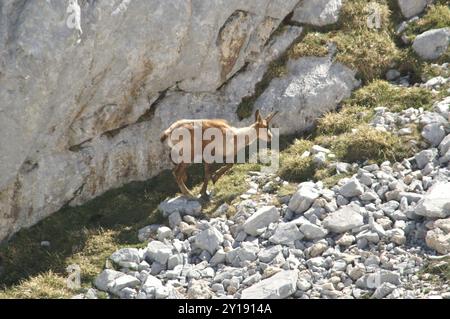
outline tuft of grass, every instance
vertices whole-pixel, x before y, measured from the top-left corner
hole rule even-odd
[[[290,49],[289,54],[290,59],[297,59],[301,57],[310,56],[324,57],[328,55],[328,50],[327,45],[330,41],[329,34],[320,33],[318,32],[309,32],[303,37],[302,41],[296,44]]]
[[[450,258],[445,258],[447,259],[441,260],[429,261],[425,266],[424,268],[420,270],[419,274],[421,275],[426,274],[431,274],[436,276],[432,277],[431,281],[435,281],[437,283],[441,281],[448,282],[450,282]]]
[[[320,169],[316,171],[313,177],[315,181],[322,181],[325,187],[331,188],[332,186],[336,185],[339,181],[340,180],[347,177],[349,177],[353,174],[336,174],[336,170],[329,168],[323,168],[325,169]]]
[[[301,156],[305,151],[309,151],[314,144],[310,141],[301,139],[295,141],[292,145],[283,151],[280,155],[280,167],[278,173],[280,177],[287,181],[295,181],[293,182],[304,181],[310,179],[313,175],[315,171],[315,166],[312,161],[311,157],[306,157],[302,158]]]
[[[239,199],[239,196],[247,191],[249,187],[248,183],[246,181],[249,171],[260,171],[260,164],[245,163],[247,164],[237,164],[228,172],[219,179],[214,186],[211,181],[208,190],[212,191],[213,195],[210,202],[206,203],[203,208],[203,213],[208,214],[213,213],[218,207],[224,203],[232,204],[234,200]],[[193,192],[197,194],[201,187],[199,183],[197,186],[193,188]]]
[[[373,112],[369,109],[360,106],[356,106],[352,105],[343,107],[339,112],[330,112],[326,114],[322,117],[317,120],[316,135],[338,135],[343,133],[350,132],[354,128],[360,124],[364,122],[368,122]]]
[[[408,87],[408,88],[396,86],[382,80],[375,80],[366,86],[356,91],[351,95],[353,96],[344,103],[347,105],[352,105],[363,106],[368,108],[372,108],[382,106],[386,107],[393,112],[397,112],[411,107],[416,108],[423,107],[426,111],[432,107],[433,99],[432,93],[427,89],[415,87]]]
[[[290,196],[294,194],[296,192],[297,188],[296,186],[290,183],[289,184],[283,185],[281,185],[277,191],[277,196],[280,197]]]
[[[400,161],[405,158],[411,156],[415,150],[408,146],[404,142],[401,138],[388,132],[381,132],[366,124],[362,124],[353,132],[345,133],[338,136],[321,136],[316,139],[320,144],[332,150],[336,155],[338,159],[348,162],[356,162],[371,161],[380,163],[387,160],[394,161]]]
[[[66,279],[62,276],[51,271],[51,270],[26,280],[22,281],[16,286],[7,291],[0,291],[0,299],[65,299],[69,298],[77,292],[69,291],[66,284]]]
[[[29,229],[21,229],[11,240],[0,247],[0,258],[3,270],[0,274],[0,296],[7,297],[28,298],[46,296],[50,298],[60,296],[66,297],[75,293],[67,288],[62,280],[68,276],[66,269],[71,264],[80,265],[81,271],[82,287],[90,287],[93,279],[103,269],[107,257],[116,250],[128,246],[138,247],[143,244],[138,241],[137,232],[143,226],[163,221],[157,210],[159,203],[167,197],[176,195],[178,189],[169,171],[165,171],[156,177],[145,182],[135,182],[114,190],[109,191],[85,204],[77,207],[65,207]],[[45,240],[50,241],[50,247],[41,247],[40,243]]]
[[[358,76],[366,83],[376,78],[381,78],[392,65],[400,57],[400,51],[395,44],[395,39],[392,33],[392,24],[390,21],[391,12],[386,1],[380,0],[370,2],[376,6],[381,18],[380,29],[372,28],[368,26],[367,20],[373,10],[368,2],[364,0],[357,0],[353,1],[346,1],[341,10],[341,16],[338,25],[339,29],[325,33],[311,32],[306,35],[303,40],[292,47],[289,51],[288,56],[293,59],[305,56],[317,55],[322,56],[328,54],[327,43],[335,43],[337,48],[336,61],[340,62],[354,69],[358,72]]]
[[[441,28],[450,27],[450,8],[448,4],[441,4],[431,5],[424,15],[419,19],[409,24],[405,31],[405,35],[412,41],[418,35],[428,30]]]

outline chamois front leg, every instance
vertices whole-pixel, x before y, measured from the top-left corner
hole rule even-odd
[[[184,195],[189,198],[195,198],[195,197],[189,190],[186,186],[184,180],[188,178],[187,177],[186,170],[188,165],[184,163],[180,163],[174,168],[173,173],[179,188],[183,195]]]
[[[230,169],[233,167],[234,163],[229,163],[222,167],[212,175],[212,180],[214,184],[216,183],[218,179]]]
[[[201,196],[201,198],[206,199],[208,199],[207,190],[207,188],[209,181],[211,178],[210,168],[210,164],[206,163],[204,163],[204,180],[203,185],[200,192]]]

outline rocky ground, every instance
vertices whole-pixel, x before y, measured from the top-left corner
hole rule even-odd
[[[70,92],[77,93],[77,83],[82,89],[81,99],[58,98],[75,109],[60,105],[63,112],[84,110],[69,126],[69,117],[49,111],[57,125],[49,131],[65,139],[47,144],[48,151],[33,143],[40,154],[26,159],[10,189],[0,192],[0,205],[8,218],[0,218],[0,238],[25,225],[29,226],[68,203],[60,211],[13,236],[7,245],[0,246],[0,298],[241,298],[450,298],[450,127],[449,123],[450,91],[450,10],[446,0],[375,0],[373,9],[363,0],[292,1],[268,7],[271,18],[254,29],[260,18],[237,8],[225,13],[225,26],[216,25],[221,32],[221,47],[203,53],[215,62],[204,63],[206,70],[195,68],[190,56],[202,59],[198,52],[206,37],[185,40],[190,44],[177,72],[190,80],[162,81],[161,72],[177,61],[164,47],[163,61],[150,65],[146,59],[129,68],[140,72],[129,90],[120,83],[130,83],[128,77],[119,82],[116,70],[103,76],[118,83],[86,80],[70,81]],[[309,134],[288,142],[280,154],[280,171],[267,175],[251,165],[236,166],[214,186],[210,204],[176,197],[177,187],[165,169],[162,145],[156,137],[174,118],[219,117],[242,126],[252,120],[256,108],[265,114],[279,109],[277,124],[285,135],[306,130]],[[228,62],[226,49],[242,36],[243,29],[250,42],[238,54],[233,71],[216,83],[215,71],[230,72],[230,66],[213,57],[219,54]],[[123,115],[115,103],[103,109],[105,100],[115,101],[112,92],[130,92],[133,111]],[[138,9],[151,2],[142,1],[133,9],[122,13],[126,22],[118,25],[141,25],[142,13],[151,11]],[[91,34],[87,25],[98,26],[86,4],[82,21],[90,21],[83,29],[85,36],[77,47],[83,48]],[[193,13],[203,18],[187,20],[204,25],[216,15],[199,12]],[[68,283],[74,269],[80,270],[80,285],[71,288]],[[138,179],[146,181],[117,188],[81,205],[104,191]],[[11,217],[17,208],[21,220],[13,230]],[[83,74],[83,67],[69,56],[70,65]],[[112,68],[121,68],[130,61],[114,61]],[[191,183],[194,188],[199,180],[194,167]],[[112,30],[107,24],[118,24],[111,18],[100,30]],[[176,42],[173,35],[163,32],[169,43]],[[42,12],[37,4],[26,12]],[[71,134],[54,133],[69,127]],[[127,51],[130,37],[125,31],[124,35]],[[96,84],[88,91],[83,88],[90,82]],[[120,47],[120,41],[112,41],[110,47]],[[13,166],[23,161],[11,157]],[[81,53],[83,64],[91,60]],[[27,100],[40,101],[39,94]],[[21,103],[12,101],[12,111]],[[7,145],[15,147],[6,134]],[[142,38],[154,42],[153,35]],[[148,46],[140,42],[147,54]]]
[[[421,135],[431,146],[400,162],[385,162],[380,165],[337,162],[329,149],[316,145],[302,156],[312,156],[318,164],[334,168],[337,173],[355,172],[351,177],[341,179],[335,186],[328,188],[321,182],[302,182],[293,195],[277,196],[275,190],[289,183],[274,175],[250,171],[248,179],[249,190],[241,196],[241,201],[233,205],[224,204],[211,216],[204,216],[199,202],[177,197],[162,202],[159,209],[167,217],[168,225],[150,225],[138,231],[139,240],[148,242],[146,249],[124,248],[112,254],[107,268],[95,280],[95,286],[114,297],[127,298],[331,298],[450,298],[450,287],[448,283],[428,280],[431,275],[420,273],[429,260],[439,260],[450,254],[450,132],[449,120],[450,97],[434,104],[433,112],[410,108],[398,113],[388,112],[386,107],[378,107],[371,123],[377,130],[390,131],[400,135],[411,134],[411,123],[421,127]]]

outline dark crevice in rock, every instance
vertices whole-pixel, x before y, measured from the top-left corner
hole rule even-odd
[[[238,70],[230,77],[221,84],[217,89],[217,91],[220,91],[225,87],[237,76],[241,73],[246,71],[249,64],[249,62],[245,62],[243,66]]]
[[[165,89],[165,90],[161,92],[156,100],[152,102],[148,101],[150,105],[148,110],[143,114],[140,116],[136,122],[137,123],[146,122],[151,120],[154,116],[157,106],[166,96],[169,89]]]
[[[302,33],[298,38],[294,40],[291,44],[280,57],[276,59],[269,64],[265,73],[262,80],[255,84],[254,94],[244,97],[238,107],[236,112],[240,120],[242,120],[251,116],[253,112],[254,104],[259,97],[267,88],[270,84],[273,79],[281,77],[286,74],[286,63],[288,59],[288,53],[291,47],[302,40],[306,34],[302,32]],[[279,34],[283,30],[286,25],[283,23],[281,23],[277,30],[273,32],[272,37],[277,34]]]
[[[27,158],[29,159],[26,159],[20,168],[19,172],[21,173],[19,174],[27,174],[36,169],[39,167],[39,164],[31,159]]]
[[[76,198],[78,196],[83,192],[84,188],[87,183],[85,180],[80,186],[80,187],[75,190],[71,199],[69,199],[65,205],[65,206],[69,206]]]
[[[83,141],[84,142],[68,147],[69,151],[73,152],[77,152],[81,151],[84,147],[84,145],[92,141],[92,139],[90,139]]]
[[[110,130],[103,133],[102,134],[101,136],[105,136],[109,138],[113,138],[119,134],[122,130],[131,125],[132,124],[128,124],[119,127],[115,129]]]

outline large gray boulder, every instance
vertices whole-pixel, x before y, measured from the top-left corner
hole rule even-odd
[[[434,185],[430,188],[425,196],[420,200],[415,208],[415,213],[419,215],[431,218],[444,218],[450,215],[450,182],[439,182]]]
[[[278,58],[302,33],[302,27],[287,26],[274,33],[283,19],[297,6],[299,0],[199,1],[192,3],[180,0],[80,1],[80,25],[72,24],[74,10],[65,15],[67,2],[61,1],[33,1],[3,0],[0,14],[0,241],[22,228],[30,226],[66,205],[79,205],[109,190],[137,180],[145,180],[171,166],[167,149],[159,140],[160,133],[174,121],[183,118],[223,118],[238,126],[248,125],[251,119],[239,121],[236,111],[243,98],[255,94],[256,84],[261,81],[271,62]],[[281,113],[276,123],[282,127],[281,133],[292,133],[308,129],[315,118],[337,106],[357,84],[352,70],[323,58],[307,58],[289,62],[287,77],[272,81],[270,88],[255,103],[267,113],[273,104]]]
[[[214,226],[203,231],[196,235],[195,240],[195,245],[199,248],[207,251],[212,255],[213,255],[223,242],[223,236]]]
[[[298,189],[291,198],[288,205],[289,209],[297,213],[302,213],[309,209],[315,200],[320,197],[319,191],[315,187],[313,183],[307,182],[300,184]]]
[[[264,206],[259,209],[251,216],[247,219],[243,225],[243,230],[248,234],[255,236],[259,235],[264,229],[272,223],[276,222],[280,218],[280,214],[278,210],[275,206]]]
[[[363,217],[360,213],[360,207],[354,204],[349,205],[345,206],[338,210],[330,214],[325,218],[323,222],[323,226],[327,229],[332,232],[339,233],[343,233],[352,229],[364,225]]]
[[[285,270],[276,274],[269,278],[265,279],[258,283],[250,287],[243,290],[241,297],[243,299],[282,299],[286,298],[295,293],[298,276],[298,270]]]
[[[398,4],[402,13],[404,17],[408,19],[417,15],[423,12],[428,3],[432,1],[428,0],[398,0]]]
[[[272,60],[277,58],[301,34],[301,28],[289,27],[279,36],[271,37],[272,33],[297,4],[298,0],[267,0],[233,1],[219,0],[188,2],[181,0],[79,1],[81,25],[72,25],[75,9],[66,14],[68,1],[33,1],[3,0],[0,11],[0,154],[0,241],[24,226],[30,226],[67,204],[74,205],[80,204],[108,190],[134,180],[145,180],[169,166],[169,159],[157,137],[170,122],[185,116],[222,117],[235,121],[235,110],[243,96],[250,94]],[[175,87],[184,93],[170,96],[170,116],[157,110],[165,94]],[[183,103],[187,96],[206,106],[203,110],[195,112]],[[236,83],[220,87],[247,63],[248,69]]]
[[[435,29],[427,31],[417,36],[413,43],[413,48],[416,53],[423,59],[428,60],[433,60],[438,58],[445,53],[448,47],[450,39],[450,28],[442,28],[440,29]]]
[[[342,0],[303,0],[295,9],[292,19],[294,22],[309,24],[317,26],[322,26],[338,22],[340,10],[342,6]]]
[[[339,63],[332,62],[329,57],[303,57],[297,60],[290,60],[287,65],[288,74],[281,78],[276,78],[272,80],[268,88],[257,100],[254,107],[261,110],[263,114],[273,111],[280,111],[281,113],[274,118],[273,123],[280,128],[280,133],[285,134],[296,133],[298,126],[308,130],[313,127],[314,119],[327,112],[332,110],[344,99],[349,97],[353,89],[359,86],[360,82],[355,79],[355,72],[347,67]]]

